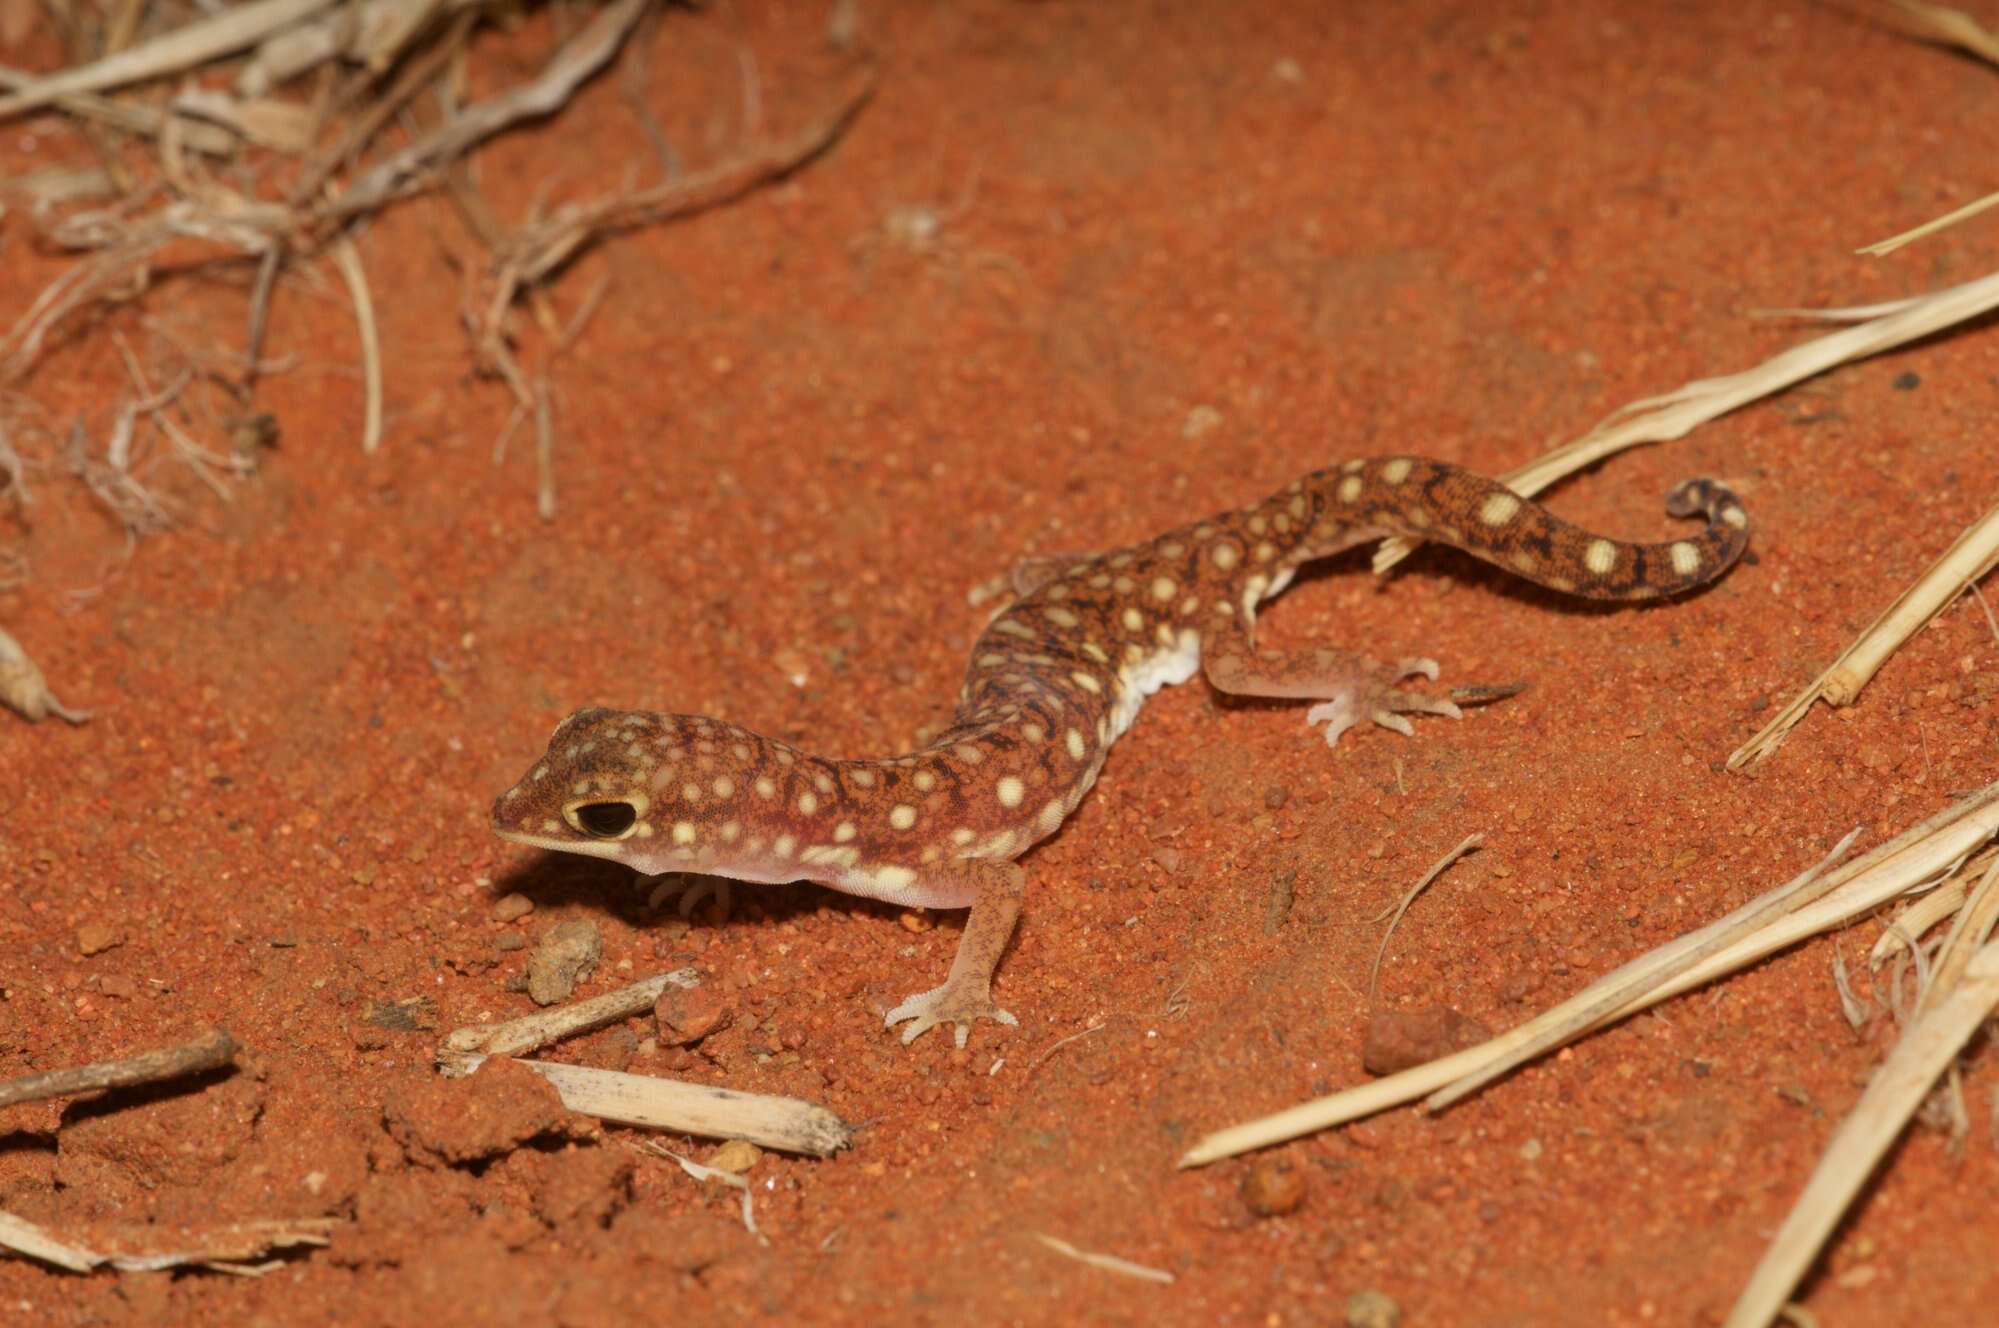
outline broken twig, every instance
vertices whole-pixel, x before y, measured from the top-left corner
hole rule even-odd
[[[741,1218],[746,1230],[762,1244],[768,1245],[769,1241],[758,1228],[754,1219],[751,1187],[746,1177],[736,1173],[698,1163],[654,1141],[646,1141],[636,1146],[640,1152],[670,1159],[677,1163],[686,1175],[700,1183],[719,1183],[740,1193]]]
[[[1034,1238],[1048,1248],[1067,1257],[1099,1269],[1135,1279],[1170,1285],[1176,1280],[1172,1273],[1133,1262],[1116,1256],[1084,1250],[1063,1239],[1037,1231]]]
[[[107,1265],[122,1271],[154,1271],[183,1266],[206,1266],[216,1271],[241,1273],[259,1271],[243,1262],[282,1248],[327,1245],[338,1218],[303,1218],[248,1221],[174,1232],[150,1225],[112,1233],[108,1242],[100,1237],[101,1249],[84,1247],[61,1239],[43,1226],[0,1211],[0,1247],[81,1274]]]
[[[38,1073],[0,1083],[0,1107],[93,1091],[153,1083],[204,1072],[233,1062],[238,1046],[226,1031],[216,1027],[189,1042],[124,1058]]]
[[[1613,987],[1622,988],[1636,970],[1703,950],[1708,940],[1758,915],[1768,918],[1759,930],[1731,941],[1726,947],[1661,975],[1658,984],[1630,995],[1623,1005],[1596,1018],[1589,1028],[1602,1028],[1681,993],[1742,968],[1770,954],[1871,911],[1899,895],[1928,884],[1999,833],[1999,783],[1993,783],[1809,884],[1812,903],[1800,902],[1805,888],[1796,879],[1696,932],[1627,965],[1559,1005],[1484,1044],[1245,1123],[1226,1128],[1202,1138],[1178,1161],[1181,1168],[1198,1166],[1367,1116],[1466,1080],[1551,1027],[1573,1024],[1575,1012],[1596,1008],[1599,996]],[[1766,908],[1781,901],[1793,910],[1769,918]]]
[[[1860,692],[1899,647],[1999,564],[1999,505],[1968,527],[1827,669],[1727,759],[1727,768],[1735,771],[1771,756],[1820,698],[1835,708],[1853,704]]]
[[[534,1060],[520,1061],[555,1086],[568,1110],[614,1122],[717,1138],[742,1138],[766,1148],[826,1157],[851,1142],[851,1130],[837,1115],[820,1105],[793,1098],[743,1092],[663,1078]],[[636,983],[606,995],[498,1024],[461,1028],[447,1035],[436,1057],[441,1072],[449,1078],[472,1074],[488,1056],[517,1054],[651,1010],[668,985],[688,989],[700,985],[692,969],[681,969]]]
[[[1727,1328],[1759,1328],[1775,1322],[1787,1298],[1816,1260],[1823,1245],[1875,1167],[1938,1079],[1968,1040],[1999,1006],[1999,943],[1989,943],[1971,955],[1958,986],[1912,1023],[1833,1137],[1813,1175],[1751,1277],[1726,1320]]]
[[[827,1107],[795,1098],[739,1091],[667,1078],[525,1059],[520,1062],[554,1085],[567,1109],[616,1123],[722,1139],[743,1139],[769,1149],[825,1157],[851,1144],[851,1128]]]
[[[95,92],[185,70],[251,45],[333,4],[336,0],[255,0],[250,4],[224,9],[145,42],[81,66],[63,70],[35,82],[10,97],[0,98],[0,121],[75,94]]]
[[[648,0],[615,0],[561,48],[537,78],[493,98],[468,106],[453,118],[358,177],[352,185],[319,209],[321,221],[339,221],[374,209],[423,185],[434,171],[481,141],[522,120],[544,116],[561,108],[582,82],[597,72],[614,55],[647,6]]]
[[[1374,1004],[1378,982],[1379,970],[1389,941],[1397,925],[1412,902],[1439,876],[1460,858],[1484,843],[1482,834],[1474,833],[1463,840],[1435,863],[1404,895],[1398,903],[1372,920],[1377,922],[1392,915],[1384,932],[1371,966],[1368,987],[1369,1003]]]
[[[538,1012],[498,1024],[469,1026],[452,1031],[445,1039],[435,1059],[446,1078],[470,1075],[487,1055],[513,1056],[538,1049],[565,1038],[650,1011],[668,985],[690,990],[700,985],[695,969],[685,968],[662,974],[591,999]]]

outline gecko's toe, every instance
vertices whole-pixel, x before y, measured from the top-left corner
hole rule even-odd
[[[1406,721],[1400,721],[1400,715],[1407,713],[1433,714],[1453,719],[1462,719],[1462,710],[1451,699],[1397,690],[1384,693],[1376,699],[1376,708],[1372,716],[1375,722],[1408,734],[1410,730]],[[1389,723],[1390,719],[1397,719],[1400,723]]]
[[[1341,735],[1360,721],[1361,716],[1354,702],[1354,698],[1350,694],[1315,705],[1307,711],[1305,719],[1308,726],[1324,723],[1324,737],[1328,746],[1336,746]]]
[[[1371,721],[1378,726],[1389,729],[1406,737],[1414,737],[1414,729],[1412,724],[1401,716],[1388,709],[1377,708],[1370,715]]]

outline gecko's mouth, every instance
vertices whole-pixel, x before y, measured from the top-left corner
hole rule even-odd
[[[564,808],[564,817],[578,832],[599,840],[620,840],[632,834],[639,820],[640,809],[628,800],[599,800],[573,803]]]

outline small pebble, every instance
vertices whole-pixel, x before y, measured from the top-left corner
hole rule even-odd
[[[653,1007],[661,1044],[684,1046],[697,1042],[729,1023],[731,1014],[717,985],[711,982],[689,989],[667,985]]]
[[[509,931],[498,934],[494,939],[493,944],[495,950],[503,953],[518,951],[527,947],[526,937],[521,933],[516,931]]]
[[[777,668],[794,686],[803,687],[809,679],[811,671],[810,661],[801,651],[787,645],[771,653],[771,661]]]
[[[1270,1217],[1289,1213],[1301,1206],[1306,1194],[1304,1180],[1290,1164],[1271,1158],[1256,1161],[1241,1183],[1241,1196],[1251,1212],[1260,1217]]]
[[[613,1027],[584,1047],[585,1063],[601,1069],[622,1072],[630,1066],[639,1044],[639,1038],[630,1028],[621,1025]]]
[[[1369,1073],[1379,1075],[1390,1074],[1446,1056],[1488,1040],[1492,1034],[1485,1024],[1448,1006],[1433,1005],[1411,1010],[1386,1010],[1376,1012],[1369,1020],[1363,1037],[1362,1064]]]
[[[491,915],[497,921],[504,924],[513,922],[533,911],[535,905],[528,897],[520,893],[516,892],[507,894],[496,901],[492,906]]]
[[[602,956],[602,938],[596,923],[574,918],[556,925],[545,932],[529,956],[527,967],[527,991],[536,1004],[546,1006],[567,999],[577,984],[588,979]]]
[[[1189,410],[1183,420],[1181,432],[1183,439],[1192,441],[1211,433],[1223,424],[1223,417],[1220,411],[1211,405],[1197,404]]]
[[[123,943],[123,938],[110,926],[100,923],[89,923],[79,928],[76,934],[76,942],[79,952],[85,956],[92,956],[115,948]]]
[[[744,1174],[752,1168],[762,1156],[761,1150],[746,1140],[730,1140],[715,1149],[704,1163],[714,1169],[737,1175]]]
[[[1345,1306],[1344,1321],[1348,1328],[1398,1328],[1402,1315],[1399,1305],[1386,1294],[1372,1290],[1362,1290],[1349,1297]]]

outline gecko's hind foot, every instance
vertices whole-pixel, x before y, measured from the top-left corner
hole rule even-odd
[[[948,982],[938,988],[911,996],[885,1014],[885,1026],[891,1027],[906,1020],[912,1022],[902,1033],[902,1043],[907,1044],[941,1022],[955,1024],[955,1045],[961,1048],[966,1045],[972,1023],[983,1018],[1008,1026],[1018,1026],[1015,1016],[993,1004],[988,990],[974,988],[973,984]]]
[[[1433,714],[1461,720],[1463,711],[1451,700],[1400,689],[1394,685],[1406,678],[1420,676],[1433,681],[1440,675],[1437,661],[1421,657],[1402,659],[1392,666],[1375,666],[1351,678],[1340,693],[1313,707],[1306,714],[1307,724],[1326,723],[1325,738],[1329,746],[1335,745],[1341,734],[1364,720],[1407,736],[1413,736],[1413,727],[1403,716],[1410,713]]]

